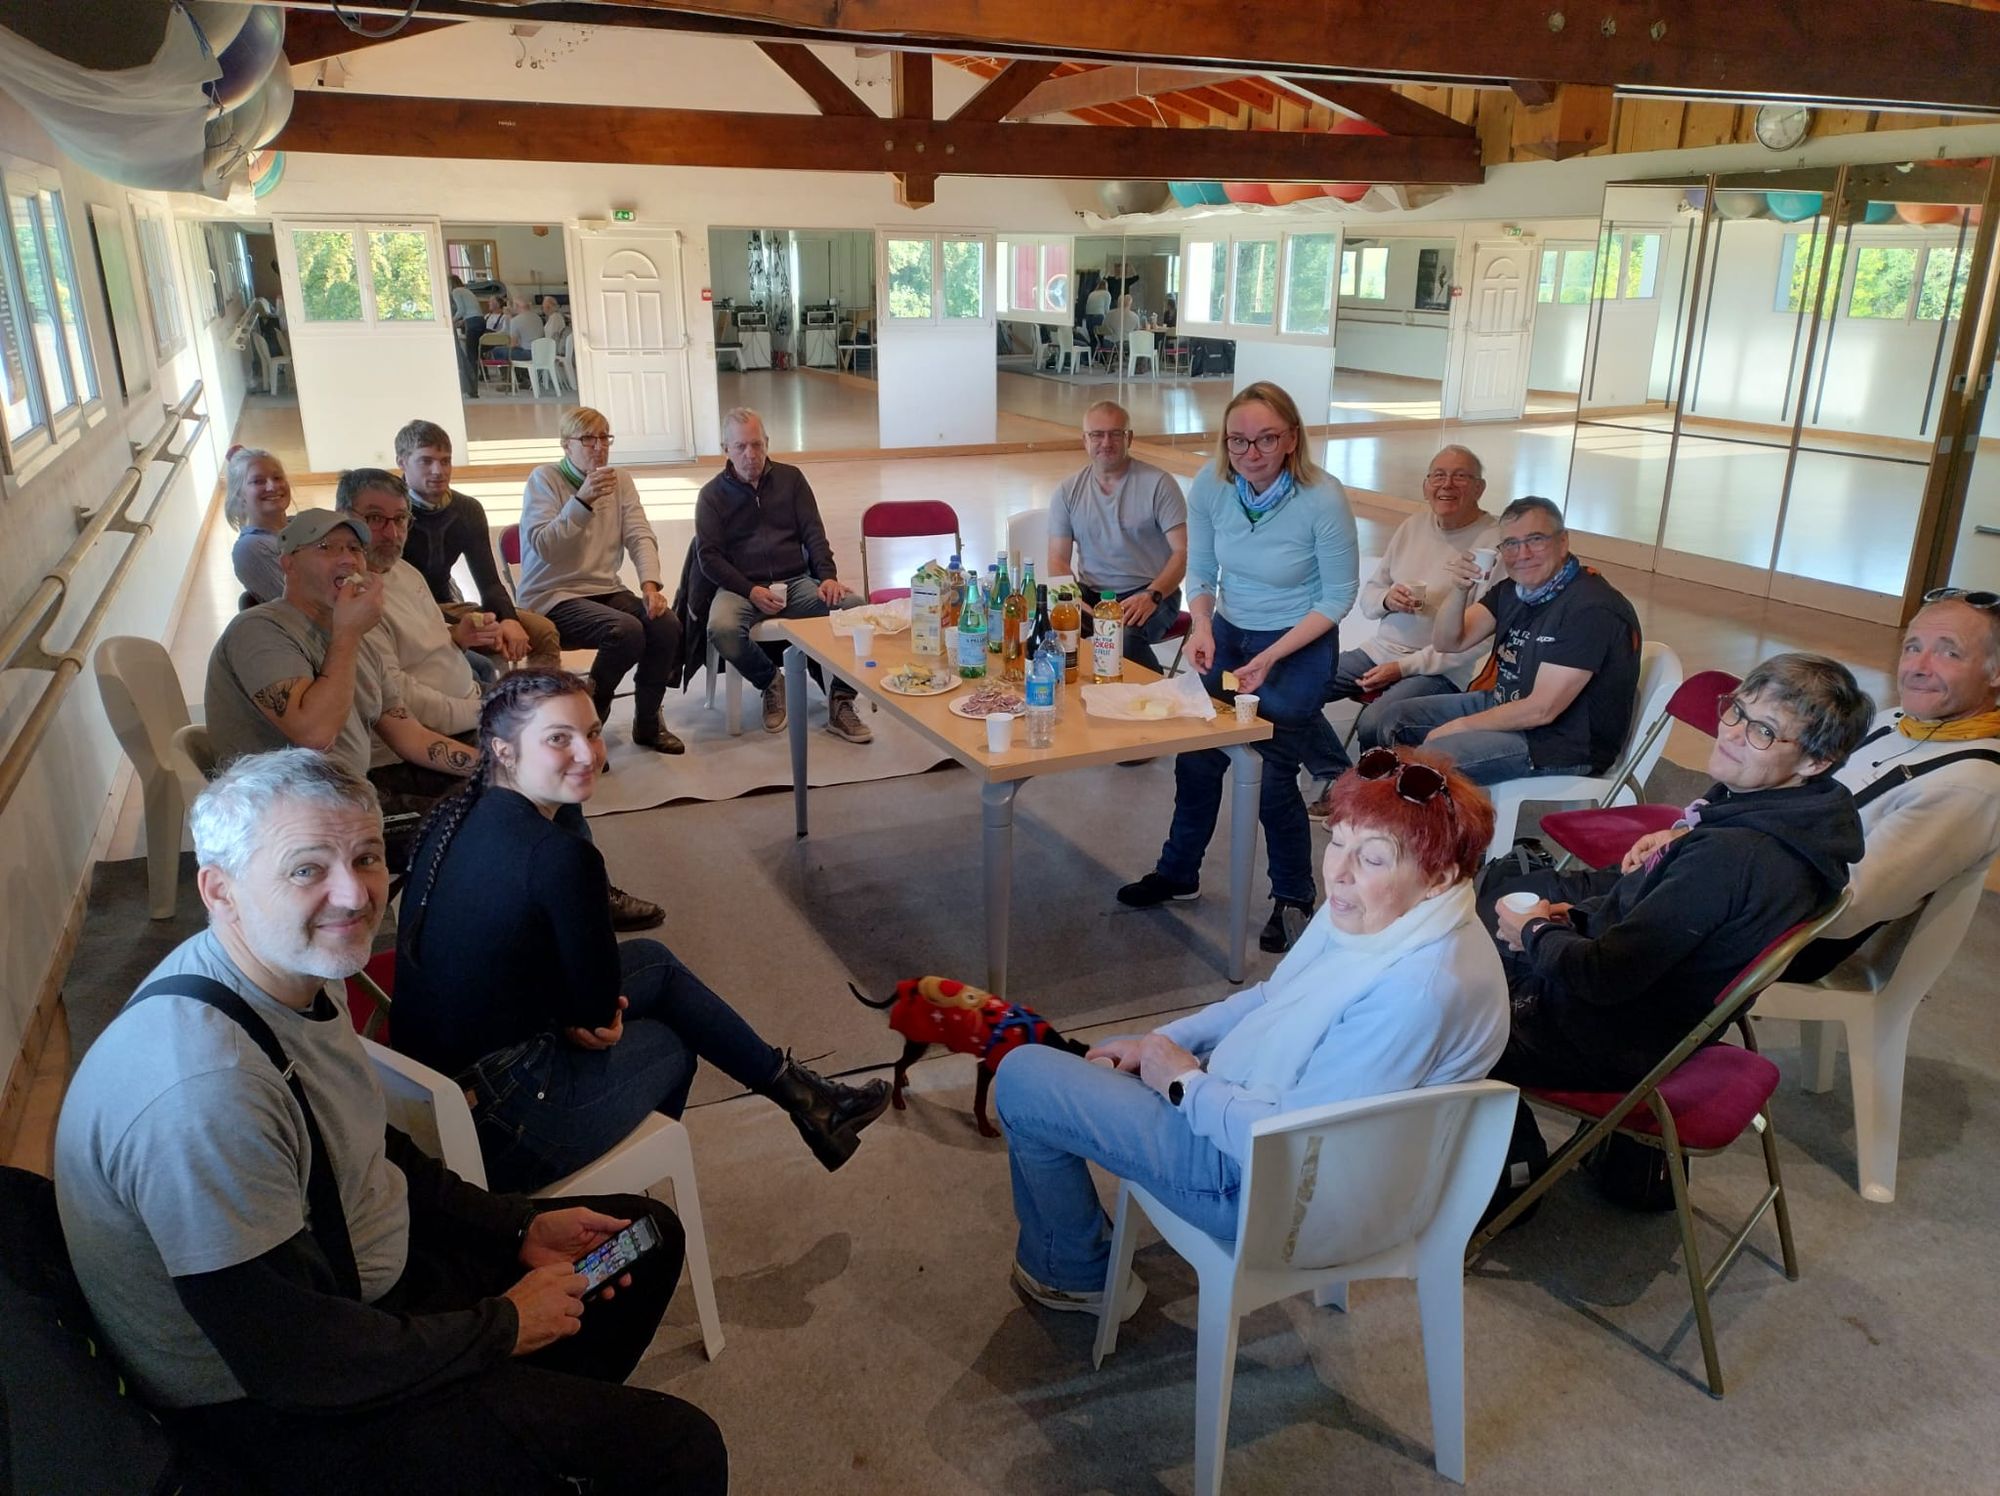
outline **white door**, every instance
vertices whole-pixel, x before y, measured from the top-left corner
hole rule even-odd
[[[1594,338],[1586,355],[1580,406],[1586,412],[1638,412],[1647,409],[1662,321],[1662,293],[1674,287],[1662,273],[1670,224],[1609,224],[1600,237],[1592,310],[1595,321]]]
[[[1464,328],[1464,355],[1457,418],[1468,421],[1512,421],[1524,412],[1534,307],[1536,241],[1524,237],[1476,243],[1467,291],[1468,308]]]
[[[578,379],[584,399],[604,411],[618,440],[615,455],[621,462],[681,460],[693,455],[687,335],[683,305],[679,231],[654,229],[597,231],[571,227],[571,264],[577,268],[580,296],[573,296]]]

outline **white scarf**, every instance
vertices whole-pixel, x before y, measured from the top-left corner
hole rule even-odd
[[[1444,939],[1475,918],[1473,885],[1463,880],[1441,894],[1426,899],[1381,930],[1364,936],[1339,931],[1324,906],[1264,986],[1264,1003],[1250,1012],[1214,1047],[1207,1064],[1208,1073],[1239,1086],[1254,1099],[1274,1103],[1297,1082],[1319,1045],[1352,1002],[1369,993],[1391,967],[1410,953]]]

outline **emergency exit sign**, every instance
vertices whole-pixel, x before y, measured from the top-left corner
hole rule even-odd
[[[631,222],[635,220],[635,210],[624,208],[614,208],[611,215],[614,222]]]

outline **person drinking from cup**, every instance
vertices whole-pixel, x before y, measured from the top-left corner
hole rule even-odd
[[[1273,737],[1255,745],[1265,761],[1259,812],[1268,847],[1273,910],[1259,941],[1264,951],[1287,951],[1312,912],[1315,898],[1307,814],[1296,783],[1307,726],[1319,713],[1338,650],[1337,621],[1351,606],[1359,584],[1356,527],[1342,484],[1312,461],[1296,405],[1284,389],[1259,381],[1235,394],[1224,412],[1224,437],[1214,463],[1194,479],[1188,502],[1188,589],[1193,622],[1185,651],[1212,696],[1224,692],[1224,673],[1233,674],[1233,690],[1258,696],[1260,715],[1274,724]],[[1173,823],[1154,870],[1118,891],[1119,902],[1142,909],[1199,896],[1200,866],[1217,820],[1228,757],[1220,749],[1178,755]]]
[[[1438,450],[1422,483],[1427,510],[1410,516],[1397,528],[1380,562],[1361,586],[1358,606],[1362,617],[1379,621],[1373,633],[1338,654],[1329,691],[1330,699],[1376,697],[1362,712],[1356,734],[1369,742],[1374,719],[1398,702],[1464,690],[1489,652],[1482,643],[1449,654],[1433,647],[1433,615],[1453,584],[1448,565],[1465,551],[1498,546],[1500,522],[1479,505],[1486,488],[1482,461],[1469,448],[1453,444]],[[1304,762],[1308,775],[1323,788],[1310,813],[1323,816],[1333,781],[1350,765],[1332,725],[1322,716],[1310,724]]]
[[[998,1067],[992,1099],[1007,1135],[1018,1233],[1012,1281],[1026,1297],[1052,1310],[1098,1312],[1108,1270],[1107,1224],[1087,1164],[1096,1162],[1141,1185],[1178,1214],[1224,1242],[1236,1238],[1242,1176],[1255,1124],[1275,1114],[1419,1087],[1479,1080],[1493,1067],[1508,1039],[1507,999],[1501,963],[1477,920],[1472,880],[1492,831],[1494,811],[1487,797],[1441,758],[1420,751],[1375,749],[1335,784],[1323,868],[1327,898],[1270,978],[1147,1034],[1104,1040],[1083,1057],[1045,1046],[1020,1045]],[[1135,1274],[1122,1288],[1119,1313],[1129,1318],[1145,1292]]]
[[[1432,648],[1459,653],[1492,640],[1492,657],[1463,693],[1404,701],[1378,712],[1363,739],[1368,745],[1421,743],[1445,754],[1478,784],[1489,785],[1528,776],[1601,774],[1617,759],[1631,727],[1640,669],[1641,628],[1630,602],[1607,581],[1572,556],[1560,509],[1548,498],[1528,495],[1509,504],[1500,515],[1501,538],[1493,548],[1507,575],[1475,602],[1495,558],[1468,551],[1447,563],[1449,583],[1436,603]]]

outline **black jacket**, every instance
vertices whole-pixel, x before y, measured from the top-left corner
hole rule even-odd
[[[410,528],[403,555],[424,577],[434,597],[441,604],[454,601],[451,572],[457,560],[463,555],[478,589],[480,608],[508,621],[517,618],[515,603],[498,574],[493,541],[482,504],[470,496],[452,490],[449,503],[435,508],[412,503]]]
[[[1849,791],[1827,774],[1798,786],[1739,794],[1713,784],[1694,830],[1674,843],[1651,869],[1594,875],[1596,892],[1572,905],[1567,926],[1553,923],[1532,927],[1522,960],[1507,963],[1517,998],[1515,1023],[1533,1026],[1533,1048],[1575,1059],[1589,1083],[1608,1089],[1632,1085],[1691,1031],[1740,971],[1787,928],[1827,906],[1847,884],[1849,864],[1860,861],[1864,848],[1861,823]]]
[[[699,491],[695,511],[696,540],[701,568],[716,587],[747,597],[752,586],[807,575],[821,582],[837,577],[834,556],[810,485],[798,467],[771,462],[753,491],[728,465]]]

